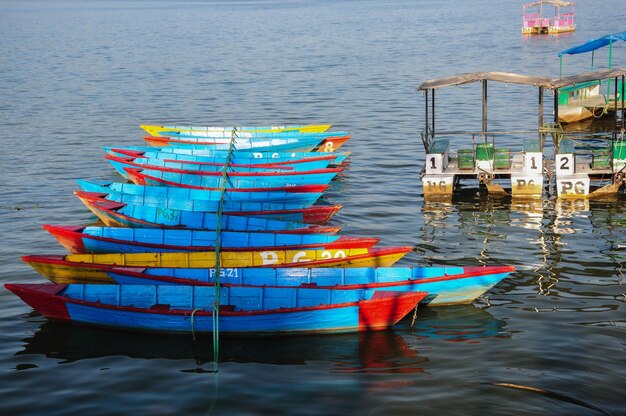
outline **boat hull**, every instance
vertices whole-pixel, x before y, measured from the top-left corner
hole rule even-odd
[[[55,283],[115,283],[107,273],[111,268],[124,266],[151,267],[215,268],[216,252],[195,252],[187,253],[177,252],[175,253],[127,253],[52,255],[34,255],[24,256],[20,258],[39,273]],[[305,268],[324,267],[390,267],[411,251],[412,247],[389,247],[381,248],[335,250],[316,250],[236,251],[220,251],[220,267],[225,268],[250,267],[286,268],[301,267]]]
[[[104,156],[122,176],[127,174],[119,167],[141,167],[145,165],[161,166],[165,168],[184,169],[193,169],[205,171],[221,172],[227,164],[229,172],[303,172],[322,169],[327,169],[334,159],[332,155],[324,155],[317,158],[313,158],[309,161],[303,160],[296,160],[285,162],[264,163],[254,159],[238,159],[214,158],[183,155],[172,153],[162,154],[158,152],[151,152],[152,157],[140,156],[121,156],[108,154]]]
[[[146,178],[159,181],[165,186],[187,186],[199,189],[220,189],[223,182],[227,189],[243,189],[248,190],[252,189],[279,190],[285,190],[285,188],[300,186],[313,186],[312,191],[317,191],[328,185],[343,168],[322,169],[314,171],[282,173],[230,173],[224,178],[221,172],[214,172],[168,169],[151,166],[145,166],[141,168],[129,167],[122,167],[126,173],[125,177],[136,184],[143,185],[148,184]]]
[[[140,157],[144,156],[162,159],[169,158],[187,157],[194,158],[198,157],[203,158],[218,158],[236,163],[249,163],[250,159],[257,163],[283,163],[290,164],[296,161],[304,163],[312,159],[317,160],[321,158],[328,158],[330,164],[337,166],[345,162],[350,154],[349,152],[326,152],[322,153],[318,152],[279,152],[271,150],[269,151],[241,151],[215,150],[205,146],[186,145],[182,147],[167,146],[165,147],[143,146],[113,147],[105,147],[104,149],[107,154],[123,157]]]
[[[234,132],[243,137],[253,137],[269,133],[299,132],[300,133],[319,133],[327,131],[332,126],[329,124],[320,124],[318,125],[277,125],[255,126],[202,126],[180,125],[166,125],[162,126],[156,125],[141,125],[140,127],[149,134],[158,136],[173,132],[177,133],[194,132],[199,133],[199,132],[218,137],[231,137]]]
[[[486,267],[427,267],[360,269],[283,269],[279,270],[267,269],[223,269],[220,273],[220,283],[226,287],[252,286],[259,285],[269,287],[296,287],[303,291],[313,287],[317,289],[342,290],[344,299],[353,301],[367,299],[374,290],[413,291],[421,291],[429,293],[420,303],[437,306],[471,303],[513,272],[516,268],[509,266],[488,266]],[[161,269],[113,268],[107,274],[118,284],[206,285],[213,286],[215,282],[215,269],[205,269],[165,268]]]
[[[284,207],[273,206],[268,209],[280,209],[299,208],[316,202],[327,188],[326,186],[316,187],[296,187],[270,191],[225,189],[225,191],[217,190],[199,190],[180,187],[156,187],[126,183],[116,182],[79,180],[78,183],[82,190],[95,193],[110,194],[119,193],[144,197],[147,201],[154,199],[159,203],[164,199],[184,201],[188,200],[195,201],[209,201],[218,202],[223,199],[224,203],[238,202],[243,203],[263,203],[284,204]],[[259,206],[253,206],[256,211]]]
[[[168,292],[151,285],[125,286],[97,285],[32,285],[6,284],[5,287],[50,320],[93,325],[125,330],[165,333],[189,333],[212,332],[215,324],[213,312],[214,298],[214,288],[199,288],[179,286]],[[396,323],[415,308],[425,293],[406,293],[383,292],[366,301],[268,309],[252,309],[236,310],[226,305],[220,308],[217,321],[220,334],[239,335],[311,334],[315,333],[364,331],[385,329]],[[242,300],[253,303],[256,298],[249,295]]]
[[[576,107],[574,106],[568,106],[566,107],[559,107],[559,111],[558,118],[561,123],[573,123],[588,119],[594,117],[593,112],[587,108],[583,106]]]
[[[82,203],[107,226],[116,227],[149,228],[196,229],[211,230],[216,230],[218,226],[217,213],[179,210],[138,205],[133,205],[97,199],[81,198]],[[289,221],[283,221],[270,218],[255,217],[240,215],[222,215],[220,229],[227,231],[252,231],[275,232],[302,234],[318,233],[323,234],[335,234],[340,231],[340,227],[329,227]]]
[[[233,146],[235,151],[286,152],[319,152],[328,153],[336,151],[340,148],[350,139],[349,135],[336,136],[327,135],[323,137],[313,137],[309,136],[301,138],[274,138],[258,140],[250,139],[245,139],[237,140]],[[210,138],[187,136],[172,137],[162,136],[145,136],[144,139],[148,144],[154,147],[179,146],[204,146],[211,149],[218,150],[230,150],[230,139],[223,140]]]
[[[222,215],[262,218],[288,222],[324,225],[343,207],[340,205],[314,205],[258,203],[235,202],[225,201],[222,205]],[[113,192],[107,194],[91,193],[80,191],[73,192],[89,210],[94,206],[106,206],[112,202],[121,203],[125,205],[134,205],[145,206],[172,212],[186,211],[216,214],[219,209],[220,201],[193,200],[153,197],[144,197],[140,195],[124,194]]]
[[[72,254],[98,253],[176,252],[215,251],[217,236],[216,231],[160,229],[141,229],[108,227],[43,225],[43,228],[55,237],[58,242]],[[379,242],[378,238],[353,238],[342,236],[285,234],[256,232],[229,232],[225,231],[220,233],[220,249],[232,251],[248,251],[252,249],[269,251],[284,250],[331,250],[369,248]]]

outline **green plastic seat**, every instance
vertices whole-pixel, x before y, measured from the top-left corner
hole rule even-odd
[[[459,169],[474,169],[475,164],[474,161],[474,153],[473,149],[458,149],[458,165]]]

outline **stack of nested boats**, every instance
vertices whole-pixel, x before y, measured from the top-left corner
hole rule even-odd
[[[339,236],[340,227],[327,225],[342,206],[319,201],[331,181],[341,172],[348,154],[336,152],[350,137],[343,132],[328,131],[329,125],[246,127],[142,126],[150,135],[145,147],[105,148],[105,157],[128,182],[81,181],[75,195],[100,219],[101,225],[43,225],[71,255],[31,255],[21,258],[54,284],[10,284],[4,285],[48,319],[134,330],[165,332],[210,332],[218,328],[221,333],[244,334],[305,333],[360,331],[388,328],[416,309],[418,304],[441,305],[472,302],[515,269],[508,266],[472,267],[390,267],[410,251],[412,247],[375,247],[379,238]]]

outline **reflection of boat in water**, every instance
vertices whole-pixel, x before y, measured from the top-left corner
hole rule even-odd
[[[420,308],[419,316],[411,330],[410,325],[410,318],[406,318],[397,326],[406,324],[406,330],[419,337],[439,339],[450,342],[480,342],[480,339],[489,338],[509,338],[509,333],[505,329],[506,323],[495,318],[484,309],[473,305],[456,305],[442,308]]]
[[[484,309],[469,305],[460,305],[435,308],[420,308],[413,329],[409,316],[391,330],[360,333],[332,334],[317,337],[303,336],[273,337],[225,337],[220,339],[220,362],[255,363],[278,365],[304,365],[310,361],[325,361],[336,362],[332,371],[345,372],[370,372],[383,373],[422,372],[429,359],[418,354],[414,340],[415,335],[421,338],[435,338],[453,342],[468,342],[491,337],[508,337],[504,322],[496,319]],[[213,362],[214,357],[212,337],[204,335],[198,336],[194,342],[192,336],[164,336],[152,334],[126,332],[81,326],[73,326],[44,321],[31,337],[24,339],[24,348],[15,355],[40,355],[64,362],[69,362],[115,356],[144,359],[194,360],[198,365]]]
[[[220,362],[255,363],[278,365],[304,365],[309,361],[319,360],[336,362],[335,370],[343,372],[421,372],[427,359],[418,355],[417,351],[410,347],[403,336],[392,330],[359,333],[335,334],[314,337],[306,336],[268,337],[225,337],[220,339]],[[203,335],[197,337],[195,342],[191,336],[166,336],[132,333],[80,326],[63,325],[51,322],[44,322],[32,337],[25,339],[24,349],[17,355],[38,354],[68,362],[114,356],[126,356],[131,358],[185,360],[193,359],[198,365],[214,361],[212,337]],[[397,364],[401,357],[402,365]]]

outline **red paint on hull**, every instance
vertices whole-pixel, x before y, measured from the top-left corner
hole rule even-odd
[[[427,292],[406,292],[384,291],[375,291],[371,299],[374,302],[362,304],[359,309],[359,331],[363,331],[379,329],[383,329],[389,326],[389,322],[396,323],[417,307],[418,303],[427,296]]]
[[[64,247],[71,253],[86,253],[81,233],[84,228],[83,226],[58,226],[46,224],[41,227],[47,231]]]
[[[346,135],[348,136],[329,137],[323,140],[319,146],[313,151],[317,152],[332,152],[337,150],[343,146],[350,138],[352,136]]]
[[[224,211],[223,215],[240,216],[255,216],[259,215],[263,216],[268,215],[293,214],[297,214],[301,213],[303,217],[302,223],[323,225],[329,222],[332,217],[342,208],[342,205],[315,205],[307,208],[280,210],[254,211]]]
[[[70,317],[64,301],[56,295],[68,285],[62,284],[48,284],[44,285],[38,284],[10,284],[6,283],[5,288],[12,292],[38,312],[50,320],[61,321],[71,321]]]

